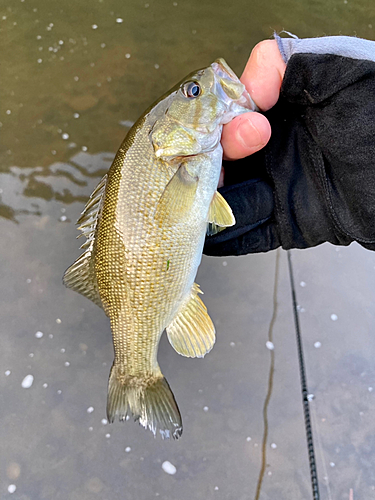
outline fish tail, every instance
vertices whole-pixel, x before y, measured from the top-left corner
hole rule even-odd
[[[166,380],[163,375],[149,376],[142,378],[138,376],[125,375],[121,366],[114,364],[111,370],[108,387],[107,412],[108,421],[111,423],[118,417],[120,421],[126,420],[132,415],[143,427],[152,431],[155,436],[158,430],[163,438],[172,437],[177,440],[182,434],[182,422],[180,413],[173,394]]]

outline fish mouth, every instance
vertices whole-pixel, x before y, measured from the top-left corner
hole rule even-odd
[[[234,72],[228,65],[223,58],[219,58],[213,63],[211,65],[215,75],[216,85],[216,92],[227,106],[227,111],[231,116],[228,121],[237,115],[245,112],[258,110],[258,109],[245,87]]]

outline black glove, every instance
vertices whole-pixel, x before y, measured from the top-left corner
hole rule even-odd
[[[284,249],[312,247],[327,241],[337,245],[347,245],[355,241],[375,251],[375,62],[333,55],[293,54],[288,63],[278,103],[266,115],[271,124],[272,134],[270,141],[263,150],[247,158],[233,162],[225,162],[225,186],[219,190],[232,208],[236,219],[236,225],[206,239],[204,253],[208,255],[238,255],[271,250],[281,245]]]

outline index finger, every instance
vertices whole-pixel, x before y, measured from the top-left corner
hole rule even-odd
[[[280,53],[276,40],[264,40],[256,45],[252,51],[243,73],[240,79],[245,86],[254,102],[262,111],[266,111],[275,105],[279,97],[280,90],[286,67],[286,65]]]

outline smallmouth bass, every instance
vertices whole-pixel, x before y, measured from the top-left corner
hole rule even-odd
[[[231,209],[217,190],[222,160],[221,134],[223,125],[238,115],[256,108],[244,86],[222,58],[209,67],[193,72],[152,105],[131,128],[118,151],[111,167],[92,194],[78,222],[79,228],[87,239],[81,248],[86,250],[64,274],[64,285],[82,294],[104,309],[110,319],[115,355],[108,386],[107,413],[109,422],[124,420],[131,415],[144,427],[165,437],[178,438],[182,432],[182,421],[174,396],[158,365],[157,353],[160,337],[165,329],[171,344],[179,354],[190,357],[202,357],[211,350],[215,341],[215,328],[199,295],[201,291],[194,281],[201,260],[206,230],[211,235],[236,223]]]

